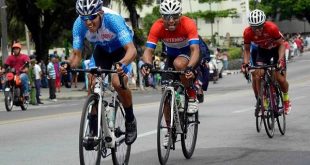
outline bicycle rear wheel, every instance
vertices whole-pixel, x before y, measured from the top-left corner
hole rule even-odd
[[[90,125],[91,119],[94,120],[94,118],[91,118],[91,111],[98,108],[98,98],[96,95],[92,94],[87,98],[82,111],[79,134],[79,150],[80,164],[82,165],[86,165],[93,164],[98,165],[100,164],[101,156],[101,149],[102,145],[101,144],[101,140],[96,141],[92,140],[88,140],[84,138],[88,137],[91,137],[97,134],[95,130],[91,130]]]
[[[263,106],[265,107],[264,118],[264,123],[266,132],[269,138],[273,138],[275,129],[275,124],[274,109],[274,105],[272,93],[271,89],[269,85],[265,85],[267,86],[262,86],[264,91],[263,100]]]
[[[198,131],[198,122],[199,124],[198,117],[199,115],[198,110],[196,113],[192,114],[183,113],[185,114],[179,116],[183,116],[183,122],[180,123],[183,123],[183,134],[181,134],[181,143],[183,155],[186,157],[184,158],[190,159],[194,152],[196,144]],[[188,106],[186,104],[186,110]]]
[[[112,148],[112,156],[113,164],[115,165],[119,165],[128,164],[130,156],[131,146],[132,145],[126,145],[125,140],[125,132],[126,134],[125,127],[125,113],[123,108],[118,102],[115,109],[115,130],[114,132],[116,140],[115,148]]]
[[[283,99],[282,92],[280,90],[279,86],[276,86],[276,103],[277,111],[275,115],[276,115],[277,122],[279,130],[282,135],[284,135],[286,130],[286,115],[284,114]]]
[[[171,91],[165,90],[161,99],[161,100],[158,117],[157,130],[157,148],[158,156],[160,164],[166,164],[167,160],[168,160],[172,143],[172,129],[170,126],[170,122],[172,122],[170,118],[171,103],[172,99],[172,95]],[[165,112],[168,110],[170,112]]]

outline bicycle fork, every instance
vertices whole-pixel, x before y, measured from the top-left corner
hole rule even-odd
[[[180,119],[179,115],[175,102],[176,104],[175,91],[173,87],[167,87],[169,91],[170,90],[172,94],[171,108],[170,118],[171,120],[170,124],[170,128],[173,128],[173,124],[175,124],[176,133],[183,133],[182,128],[181,130]]]

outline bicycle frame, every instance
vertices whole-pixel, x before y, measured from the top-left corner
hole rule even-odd
[[[107,142],[107,147],[114,148],[115,146],[115,139],[114,135],[108,125],[106,117],[107,116],[105,108],[107,104],[107,102],[105,101],[103,101],[104,96],[103,95],[103,90],[104,88],[102,84],[104,77],[103,75],[99,75],[101,76],[97,76],[95,80],[95,85],[93,93],[97,95],[98,95],[99,99],[98,104],[98,118],[97,127],[97,135],[93,137],[90,137],[86,136],[86,134],[87,128],[84,128],[84,132],[83,134],[84,140],[100,140],[104,138],[108,143]],[[105,133],[103,136],[105,137],[101,137],[101,128],[100,123],[102,123],[102,128]],[[105,102],[104,109],[102,108],[103,102]],[[89,115],[91,112],[92,108],[89,109]],[[115,97],[117,94],[115,91],[114,93]],[[115,105],[115,100],[113,104]]]
[[[163,87],[165,88],[164,91],[170,91],[171,95],[172,95],[172,99],[170,105],[170,128],[173,128],[173,124],[175,124],[176,130],[178,130],[177,134],[178,133],[183,133],[182,128],[181,130],[180,117],[177,109],[176,102],[175,93],[175,89],[173,88],[175,88],[172,84],[168,84],[170,85]]]

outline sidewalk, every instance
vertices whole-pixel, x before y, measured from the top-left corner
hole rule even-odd
[[[61,89],[60,93],[56,92],[56,98],[58,101],[61,100],[80,99],[83,99],[87,97],[87,92],[86,90],[82,90],[82,88],[84,84],[83,82],[79,82],[77,86],[77,88],[69,88],[61,87]],[[49,89],[47,88],[41,88],[41,97],[40,97],[43,103],[48,102],[52,102],[49,98]],[[138,86],[135,90],[131,87],[130,86],[132,93],[147,93],[151,91],[157,91],[157,89],[149,88],[145,88],[145,90],[143,92]],[[4,102],[4,92],[0,92],[0,102],[2,104],[1,102]],[[106,96],[110,94],[108,91],[106,94]]]

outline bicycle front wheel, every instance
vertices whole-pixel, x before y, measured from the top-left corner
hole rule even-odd
[[[273,99],[271,87],[266,85],[264,89],[263,106],[265,107],[264,122],[266,132],[269,138],[273,138],[275,129],[275,125],[274,108],[274,102],[271,100]]]
[[[276,89],[276,103],[277,111],[275,115],[276,115],[276,117],[278,125],[279,130],[282,135],[284,135],[286,130],[286,116],[284,112],[283,102],[283,98],[282,93],[280,90],[279,86],[277,86]]]
[[[96,119],[92,117],[93,118],[90,117],[92,111],[97,110],[98,106],[98,98],[96,95],[92,94],[87,98],[82,111],[79,134],[79,150],[80,164],[83,165],[98,165],[100,164],[101,156],[101,140],[96,141],[88,139],[86,138],[92,137],[97,135],[96,132],[96,126],[95,129],[91,127],[91,123],[96,124]]]
[[[198,131],[198,122],[199,124],[198,117],[198,110],[196,113],[192,114],[188,114],[184,113],[183,124],[183,134],[181,134],[181,141],[183,156],[184,154],[185,158],[190,159],[192,156],[194,152],[196,144]],[[181,114],[180,116],[182,116]]]
[[[170,151],[172,144],[172,128],[170,127],[172,120],[170,119],[171,107],[172,95],[171,91],[165,90],[162,97],[159,110],[157,128],[157,146],[158,156],[160,164],[166,164],[167,161],[169,157]]]
[[[128,164],[130,156],[131,146],[132,145],[126,145],[125,140],[125,132],[126,134],[125,127],[125,113],[123,108],[118,102],[115,111],[116,112],[115,117],[115,130],[114,132],[116,140],[115,148],[112,148],[112,156],[113,164],[116,165],[124,165]]]

